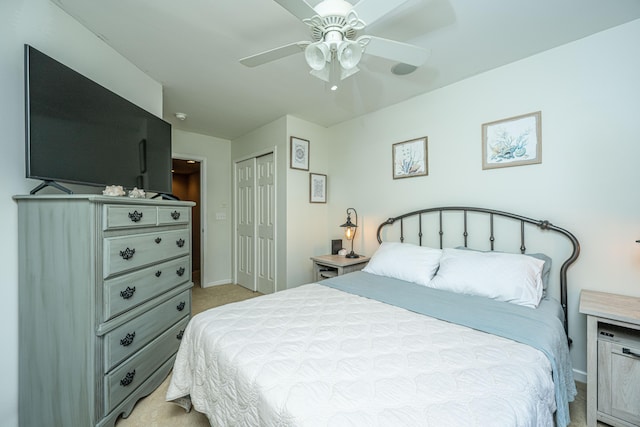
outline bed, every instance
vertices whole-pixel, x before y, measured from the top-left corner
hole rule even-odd
[[[183,334],[166,399],[206,414],[212,426],[564,426],[570,423],[568,404],[577,395],[569,355],[567,304],[567,269],[579,255],[579,243],[573,234],[553,224],[510,213],[476,207],[439,207],[419,210],[387,219],[376,232],[380,245],[364,270],[241,302],[225,305],[194,316]],[[527,245],[538,247],[546,240],[550,240],[548,252],[530,252]],[[547,253],[560,254],[560,262],[554,263]],[[503,250],[504,245],[516,245],[515,253]]]

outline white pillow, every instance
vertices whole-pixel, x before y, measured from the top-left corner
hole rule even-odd
[[[492,252],[480,252],[447,248],[443,250],[438,272],[428,285],[430,287],[459,293],[482,296],[534,308],[538,306],[543,292],[542,273],[544,261],[529,256],[516,254]]]
[[[440,250],[408,243],[387,242],[383,242],[373,256],[363,271],[378,275],[390,277],[423,285],[427,285],[434,275],[438,267],[442,251]]]

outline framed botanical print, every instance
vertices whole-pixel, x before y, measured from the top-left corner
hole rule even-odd
[[[428,175],[427,137],[423,137],[417,139],[396,143],[392,147],[392,157],[393,179],[405,178]]]
[[[482,169],[488,169],[541,163],[542,150],[541,143],[541,111],[487,123],[482,125]]]
[[[310,144],[308,140],[303,139],[292,136],[290,138],[290,168],[308,171],[309,169],[309,154]]]

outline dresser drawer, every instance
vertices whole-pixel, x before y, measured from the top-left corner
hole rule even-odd
[[[184,330],[190,318],[186,317],[176,324],[106,376],[104,384],[105,390],[105,413],[109,412],[122,401],[140,385],[177,351]]]
[[[191,273],[190,258],[186,256],[180,258],[151,266],[128,274],[104,281],[104,311],[103,320],[106,321],[183,283],[191,280]]]
[[[123,205],[104,205],[104,230],[150,226],[155,226],[158,220],[157,215],[157,208],[154,206],[132,205],[125,206]]]
[[[598,337],[598,378],[597,411],[609,417],[603,421],[614,425],[618,424],[610,421],[617,421],[624,425],[640,425],[640,407],[638,403],[640,399],[640,331],[628,329],[629,334],[620,333],[616,330],[611,339]],[[617,328],[606,328],[614,331]]]
[[[190,237],[189,228],[184,229],[106,238],[104,240],[104,254],[103,277],[106,278],[114,274],[153,264],[190,253]]]
[[[182,224],[189,224],[191,207],[158,207],[158,225]]]
[[[122,325],[105,335],[104,339],[105,359],[105,372],[109,371],[115,366],[143,347],[182,317],[191,313],[191,307],[190,290],[176,296],[130,321]]]

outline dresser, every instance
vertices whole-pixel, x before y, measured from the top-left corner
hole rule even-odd
[[[190,318],[191,306],[191,202],[185,202],[84,195],[14,196],[18,206],[19,226],[19,421],[21,426],[113,426],[119,415],[127,416],[140,398],[149,394],[162,383],[170,371],[184,330]]]
[[[580,298],[580,312],[587,315],[587,426],[595,427],[598,421],[603,421],[612,426],[623,427],[640,426],[640,298],[594,291],[582,290]]]

